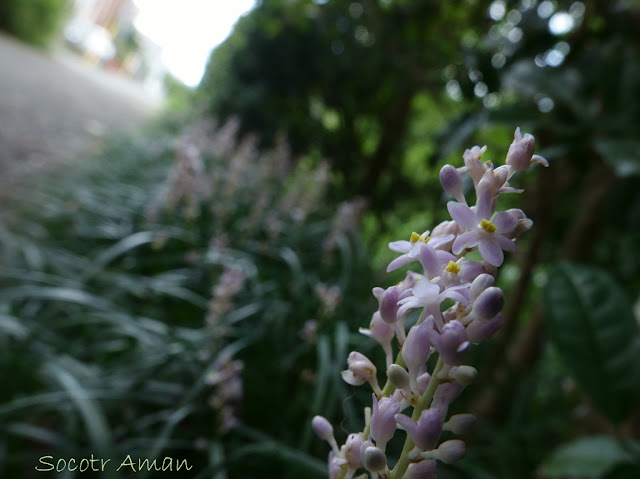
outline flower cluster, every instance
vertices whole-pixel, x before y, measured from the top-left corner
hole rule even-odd
[[[446,204],[451,219],[422,234],[413,233],[408,241],[394,241],[388,247],[401,255],[388,264],[387,272],[418,262],[422,272],[409,271],[403,281],[386,289],[374,287],[373,292],[380,306],[371,319],[369,329],[359,330],[375,339],[383,348],[386,358],[386,384],[380,388],[376,366],[366,356],[358,352],[349,353],[347,369],[341,375],[348,384],[356,386],[368,383],[373,390],[372,407],[365,410],[365,427],[362,432],[350,434],[342,446],[337,445],[330,422],[319,415],[313,418],[312,425],[316,434],[330,443],[329,474],[331,479],[351,479],[362,467],[374,477],[398,479],[435,478],[437,460],[448,464],[461,459],[465,452],[465,443],[457,438],[440,442],[442,431],[449,431],[456,435],[462,434],[473,425],[474,419],[471,414],[448,415],[449,404],[476,378],[477,370],[464,363],[472,344],[488,340],[503,323],[502,309],[504,301],[502,290],[494,285],[497,271],[504,261],[504,251],[515,252],[517,238],[533,225],[520,208],[496,212],[498,195],[509,192],[521,192],[508,185],[511,176],[535,163],[549,166],[544,158],[533,154],[535,143],[533,136],[517,129],[504,165],[496,167],[490,162],[481,160],[486,148],[475,147],[464,152],[464,167],[444,166],[440,172],[440,181],[444,190],[456,200]],[[407,432],[404,447],[395,465],[391,469],[385,449],[398,428]],[[475,191],[475,206],[468,205],[463,186],[462,173],[470,175]],[[421,310],[419,318],[407,331],[405,320],[412,310]],[[432,372],[427,371],[427,362],[433,354],[438,357]],[[477,249],[480,261],[471,260],[467,255]],[[394,342],[399,350],[394,359]]]

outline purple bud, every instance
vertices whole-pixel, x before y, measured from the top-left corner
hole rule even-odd
[[[439,176],[444,191],[456,198],[458,202],[466,204],[462,191],[463,185],[461,176],[457,169],[451,165],[447,164],[441,170]]]
[[[409,465],[404,475],[403,474],[403,479],[436,479],[436,461],[432,459],[426,459],[417,463],[413,463]]]
[[[430,344],[428,336],[428,331],[431,327],[426,320],[418,325],[414,325],[409,332],[402,348],[402,357],[408,368],[410,376],[417,377],[419,368],[425,363],[429,356],[430,352]]]
[[[379,308],[380,314],[383,320],[388,323],[391,324],[397,321],[397,314],[399,306],[398,303],[400,292],[396,286],[392,286],[381,293],[379,297]]]
[[[490,192],[493,199],[499,194],[499,190],[504,186],[508,179],[509,174],[509,170],[507,166],[502,166],[495,169],[489,168],[483,175],[477,186],[477,191],[479,192],[486,189]]]
[[[475,422],[475,417],[471,414],[458,414],[450,417],[448,421],[444,424],[443,429],[450,431],[457,435],[464,434],[470,430],[474,426]]]
[[[518,127],[514,136],[514,140],[509,148],[506,159],[506,164],[510,166],[515,171],[521,171],[526,169],[529,167],[535,148],[535,138],[530,134],[525,134],[523,138]]]
[[[513,208],[506,211],[509,214],[514,217],[517,221],[515,228],[510,232],[504,235],[511,239],[516,239],[523,233],[530,229],[533,225],[533,221],[529,219],[521,209],[517,209]]]
[[[370,432],[372,437],[376,442],[376,446],[384,452],[386,444],[393,436],[395,432],[396,426],[395,416],[400,412],[400,404],[394,399],[390,397],[383,397],[378,401],[374,393],[373,398],[373,409],[370,427]]]
[[[491,319],[501,312],[504,304],[504,296],[502,290],[497,287],[489,287],[480,294],[475,301],[473,307],[473,312],[484,319]]]
[[[434,449],[442,432],[443,421],[443,417],[441,413],[438,409],[430,408],[422,411],[417,423],[416,423],[407,416],[398,413],[395,418],[399,426],[405,430],[413,440],[417,448],[422,451]]]
[[[378,310],[373,315],[370,323],[370,327],[369,331],[363,330],[380,344],[384,347],[390,344],[394,336],[394,332],[392,327],[386,322],[382,318]]]
[[[364,450],[363,464],[366,469],[371,472],[377,472],[385,470],[387,465],[387,461],[385,453],[380,449],[373,446],[369,446]]]
[[[312,419],[312,427],[316,435],[320,438],[324,440],[328,440],[332,439],[334,435],[333,428],[329,421],[325,418],[321,416],[317,415]]]
[[[499,314],[491,319],[475,318],[467,327],[467,333],[469,341],[473,343],[479,343],[488,339],[504,324],[504,318],[502,314]]]
[[[455,439],[443,442],[438,448],[436,452],[437,453],[436,458],[440,460],[446,464],[451,464],[463,458],[465,454],[466,450],[466,446],[464,442],[460,440]]]
[[[470,290],[471,299],[474,300],[485,290],[495,284],[495,277],[489,274],[485,273],[481,274],[474,279],[471,285]]]
[[[435,391],[431,407],[440,411],[443,419],[446,415],[449,406],[463,390],[463,386],[455,381],[441,383]]]
[[[465,328],[458,320],[452,320],[443,327],[442,333],[438,337],[435,345],[440,355],[446,364],[451,365],[460,365],[464,360],[469,350],[470,345]]]

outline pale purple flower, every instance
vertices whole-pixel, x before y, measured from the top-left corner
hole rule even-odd
[[[370,432],[371,436],[376,442],[376,446],[383,451],[385,451],[387,442],[392,438],[395,432],[396,426],[395,416],[399,413],[401,404],[392,397],[382,397],[379,401],[373,394],[373,408],[370,426]]]
[[[409,241],[402,240],[389,243],[389,247],[393,252],[404,253],[391,262],[386,269],[388,273],[414,261],[418,261],[420,257],[420,251],[422,246],[429,243],[432,248],[437,249],[454,239],[453,235],[444,234],[440,236],[434,237],[429,236],[429,230],[421,235],[417,233],[412,233]]]
[[[446,299],[451,299],[462,303],[466,305],[468,302],[468,295],[465,295],[466,286],[453,287],[440,291],[440,286],[425,278],[416,282],[412,290],[412,295],[406,298],[400,300],[401,306],[398,311],[398,317],[402,317],[405,313],[411,309],[420,308],[425,308],[426,314],[434,316],[436,322],[438,326],[442,326],[442,315],[440,311],[440,304]]]
[[[378,395],[382,395],[378,383],[376,375],[377,369],[370,359],[361,353],[352,350],[348,357],[348,369],[341,372],[344,381],[351,385],[356,386],[363,385],[366,381],[370,384],[374,392]]]
[[[514,242],[504,235],[514,230],[517,225],[517,218],[506,212],[498,212],[491,216],[491,192],[486,189],[479,192],[475,210],[465,205],[452,201],[447,204],[449,212],[454,220],[468,231],[457,237],[453,244],[452,250],[453,254],[459,254],[465,247],[470,248],[477,246],[484,260],[496,267],[501,265],[504,259],[503,250],[515,252],[517,247]]]
[[[477,186],[485,171],[485,166],[481,160],[482,156],[487,149],[486,145],[482,147],[474,146],[473,148],[465,150],[463,157],[465,166],[458,168],[459,173],[468,172],[474,182],[474,186]]]

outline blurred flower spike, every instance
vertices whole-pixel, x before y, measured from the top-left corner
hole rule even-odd
[[[366,409],[364,431],[351,434],[341,448],[337,445],[328,421],[316,415],[313,426],[318,436],[328,441],[332,448],[328,465],[330,478],[351,479],[364,468],[374,477],[388,479],[435,478],[438,461],[450,464],[464,457],[466,446],[461,439],[439,440],[444,429],[456,435],[464,433],[472,427],[475,418],[469,414],[458,414],[448,417],[449,406],[478,375],[474,367],[463,364],[472,345],[489,339],[504,322],[502,311],[504,296],[502,290],[494,285],[498,268],[504,263],[505,251],[515,253],[517,238],[533,225],[520,209],[497,211],[498,198],[501,194],[522,192],[507,184],[514,174],[536,164],[548,166],[548,161],[534,153],[535,141],[531,134],[522,134],[518,127],[507,153],[505,165],[495,167],[490,161],[481,161],[486,148],[477,146],[463,153],[464,167],[445,165],[439,174],[443,190],[453,198],[446,206],[453,221],[445,221],[422,234],[414,233],[408,239],[389,243],[390,250],[401,254],[388,265],[387,272],[413,263],[422,268],[417,272],[409,271],[403,281],[386,289],[378,287],[373,290],[379,305],[368,328],[359,331],[374,338],[385,350],[387,380],[382,390],[378,383],[378,370],[371,360],[359,352],[351,352],[341,377],[352,386],[369,385],[373,391],[371,409]],[[387,444],[399,430],[405,433],[405,443],[398,461],[388,461]],[[475,204],[471,207],[464,192],[462,176],[465,172],[472,178],[475,192]],[[404,318],[413,310],[422,311],[416,322],[407,332]],[[427,361],[434,353],[439,357],[432,371],[427,371]],[[480,261],[468,259],[467,254],[478,250]],[[393,362],[393,344],[399,349]]]

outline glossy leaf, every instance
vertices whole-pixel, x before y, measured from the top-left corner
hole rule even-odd
[[[596,268],[567,263],[561,263],[551,270],[545,290],[546,317],[548,333],[563,360],[585,391],[604,415],[616,423],[625,419],[637,405],[640,388],[640,376],[638,366],[640,359],[640,335],[631,307],[621,289],[609,275]]]
[[[618,466],[631,462],[633,458],[629,451],[614,439],[606,436],[594,436],[579,439],[559,447],[542,466],[542,478],[547,479],[597,479],[601,478]]]

